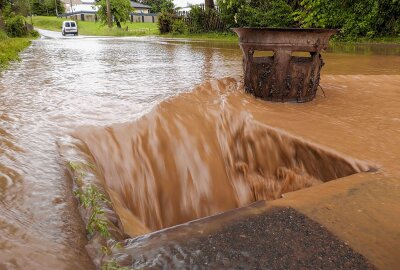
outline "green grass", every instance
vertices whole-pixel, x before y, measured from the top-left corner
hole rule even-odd
[[[207,40],[221,42],[236,43],[238,42],[238,38],[236,34],[234,33],[223,33],[212,32],[208,33],[198,33],[178,34],[166,34],[160,35],[160,36],[168,38],[181,38],[185,39],[202,40]]]
[[[82,206],[90,211],[90,215],[88,221],[86,229],[89,235],[93,235],[95,232],[99,232],[103,237],[107,238],[111,236],[111,235],[108,229],[109,224],[102,206],[103,203],[109,204],[110,202],[102,192],[95,186],[91,184],[85,187],[83,185],[83,179],[86,175],[86,169],[91,168],[95,168],[93,164],[88,163],[69,161],[68,165],[70,169],[74,175],[74,180],[78,187],[75,191],[74,194],[77,198]]]
[[[230,33],[211,33],[189,34],[165,34],[161,35],[159,32],[157,23],[123,23],[121,29],[119,29],[115,26],[110,29],[105,25],[99,22],[77,21],[79,33],[83,35],[102,36],[131,36],[158,35],[167,38],[178,38],[198,40],[208,40],[226,42],[237,42],[238,40],[236,34]],[[65,18],[60,18],[44,16],[34,16],[32,19],[35,27],[42,29],[56,31],[61,31],[61,25]],[[31,21],[28,17],[26,21]],[[129,31],[125,31],[127,27]]]
[[[362,43],[369,44],[384,44],[382,43],[391,44],[400,44],[400,36],[398,37],[385,37],[367,38],[359,38],[354,41],[347,42],[349,43],[353,43],[364,44]]]
[[[111,236],[111,235],[108,229],[108,221],[104,215],[105,214],[102,208],[101,203],[109,203],[104,194],[99,191],[94,185],[89,185],[85,190],[81,189],[77,189],[75,192],[75,195],[78,199],[81,205],[85,208],[90,210],[90,215],[86,229],[89,235],[93,235],[96,231],[100,233],[103,237],[107,238]]]
[[[106,262],[102,265],[101,270],[128,270],[131,268],[125,267],[121,267],[115,260],[111,260],[111,261]]]
[[[31,44],[31,37],[27,38],[13,38],[1,37],[0,40],[0,71],[3,70],[8,67],[10,61],[20,60],[19,59],[19,53]]]
[[[102,36],[132,36],[155,35],[159,34],[157,23],[126,23],[122,24],[122,28],[120,29],[115,26],[111,29],[106,26],[100,22],[77,21],[79,33],[83,35]],[[66,20],[65,18],[50,17],[44,16],[34,16],[32,19],[34,26],[41,29],[56,31],[61,31],[62,22]],[[31,21],[28,17],[26,21]]]

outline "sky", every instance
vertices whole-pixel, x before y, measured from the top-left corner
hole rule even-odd
[[[199,4],[204,3],[204,0],[174,0],[174,2],[175,6],[180,7],[187,7],[189,3],[190,4]]]

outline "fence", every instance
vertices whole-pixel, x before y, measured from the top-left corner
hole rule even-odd
[[[74,11],[76,12],[71,12],[60,14],[58,15],[59,19],[64,17],[70,19],[82,21],[92,21],[97,22],[98,20],[97,12],[95,11]],[[158,18],[158,14],[154,13],[130,13],[130,22],[157,22]]]
[[[70,12],[57,15],[60,18],[66,17],[64,18],[69,19],[84,21],[92,21],[97,22],[98,18],[96,11],[77,11],[73,12]]]
[[[199,30],[207,32],[222,32],[226,30],[226,25],[221,21],[220,11],[217,5],[214,10],[210,11],[206,11],[204,5],[199,5],[202,11],[201,16],[192,16],[190,11],[176,11],[177,18],[175,19],[183,21],[191,29]]]
[[[154,23],[158,21],[158,14],[156,13],[131,13],[130,16],[130,21],[133,22],[149,22]]]

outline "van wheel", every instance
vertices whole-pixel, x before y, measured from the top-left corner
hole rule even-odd
[[[63,30],[62,35],[65,36],[65,32]]]

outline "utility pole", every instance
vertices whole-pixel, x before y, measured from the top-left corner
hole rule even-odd
[[[55,7],[56,15],[58,18],[58,11],[57,4],[57,0],[53,0],[55,1]]]
[[[107,15],[107,19],[108,27],[111,28],[112,26],[112,20],[111,11],[110,0],[106,0]]]
[[[70,14],[71,12],[70,16],[72,17],[73,10],[72,5],[72,0],[70,0]]]
[[[33,25],[32,13],[31,0],[28,0],[29,8],[30,17],[31,25]]]

